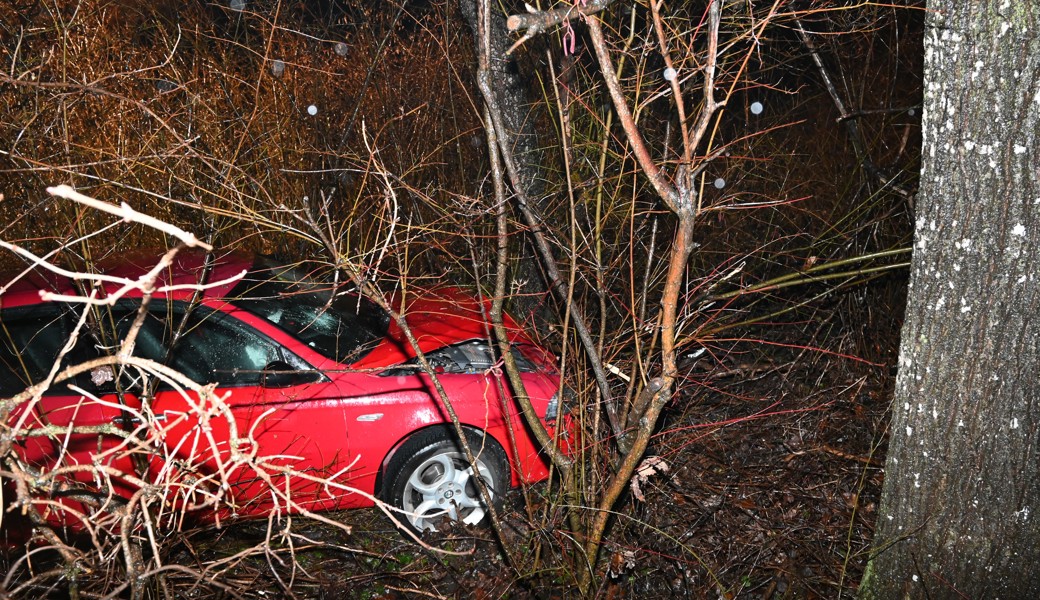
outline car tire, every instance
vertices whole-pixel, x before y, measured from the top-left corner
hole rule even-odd
[[[382,499],[403,512],[396,515],[402,524],[419,533],[436,530],[445,518],[473,525],[481,523],[489,512],[461,447],[453,430],[443,427],[436,427],[419,432],[405,442],[393,455],[384,473]],[[487,486],[496,509],[501,507],[502,496],[510,486],[510,472],[507,456],[499,443],[489,436],[466,430],[466,438],[477,462],[477,469]]]

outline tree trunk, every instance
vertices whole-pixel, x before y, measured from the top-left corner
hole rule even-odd
[[[532,106],[515,59],[506,53],[514,41],[506,27],[504,15],[496,10],[491,14],[491,29],[488,33],[491,46],[491,62],[490,67],[493,88],[497,96],[496,101],[509,136],[508,141],[517,164],[524,194],[538,206],[532,206],[537,214],[542,215],[541,197],[544,186],[543,154],[539,149]],[[549,288],[542,273],[536,252],[526,243],[520,250],[513,276],[519,292],[514,299],[514,312],[525,320],[533,316],[537,327],[542,330],[546,324],[542,309],[544,296]],[[476,0],[460,0],[460,9],[478,44],[480,39],[478,30]]]
[[[1040,598],[1040,485],[1037,442],[1040,417],[1040,187],[1036,182],[1040,160],[1040,3],[999,0],[929,0],[926,30],[922,176],[907,313],[903,331],[886,472],[874,552],[860,588],[860,598]]]

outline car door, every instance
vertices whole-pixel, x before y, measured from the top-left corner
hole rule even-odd
[[[0,396],[10,398],[45,380],[67,339],[67,327],[57,307],[33,306],[5,310],[0,317]],[[55,449],[52,439],[39,433],[46,424],[41,415],[39,401],[29,398],[15,405],[8,417],[7,425],[14,433],[14,450],[27,465],[40,470],[53,468]]]
[[[38,504],[44,517],[55,524],[79,526],[78,522],[95,510],[130,496],[138,488],[125,477],[135,473],[134,461],[139,449],[128,415],[139,412],[139,397],[117,385],[117,365],[98,365],[71,378],[53,382],[38,398],[30,398],[18,405],[7,422],[16,430],[16,445],[25,464],[36,476],[38,487],[49,490],[49,496]],[[50,304],[5,310],[3,314],[3,334],[0,338],[0,360],[3,364],[5,392],[24,389],[28,384],[38,384],[68,367],[82,365],[103,356],[106,336],[99,336],[97,313],[89,320],[80,322],[84,308]]]
[[[164,343],[169,351],[163,362],[178,375],[209,387],[210,395],[202,397],[177,388],[174,382],[161,382],[149,407],[162,424],[160,434],[164,451],[161,466],[170,486],[193,505],[220,500],[221,513],[239,515],[261,514],[272,509],[315,509],[341,505],[340,494],[323,483],[330,477],[346,478],[350,467],[344,448],[344,430],[337,425],[335,411],[329,404],[311,401],[324,395],[322,390],[330,380],[280,343],[227,312],[202,306],[188,314],[183,306],[174,304],[167,315],[152,314],[151,320],[169,332],[179,328],[180,336],[167,333]]]

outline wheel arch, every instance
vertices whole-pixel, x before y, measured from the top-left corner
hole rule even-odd
[[[447,436],[456,437],[455,427],[450,423],[443,422],[430,424],[419,429],[410,431],[399,439],[386,454],[380,464],[374,484],[374,493],[380,500],[387,501],[384,497],[384,480],[387,468],[399,450],[412,440],[420,436],[436,430],[443,431]],[[516,468],[512,454],[504,444],[490,431],[465,423],[461,423],[462,429],[466,432],[485,438],[498,445],[507,458],[506,463],[509,470],[508,478],[510,482],[515,481]]]

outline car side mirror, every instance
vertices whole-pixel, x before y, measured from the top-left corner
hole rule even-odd
[[[265,388],[277,388],[288,387],[308,383],[312,383],[320,379],[320,375],[312,371],[302,371],[283,361],[274,361],[266,365],[261,375],[261,386]]]

